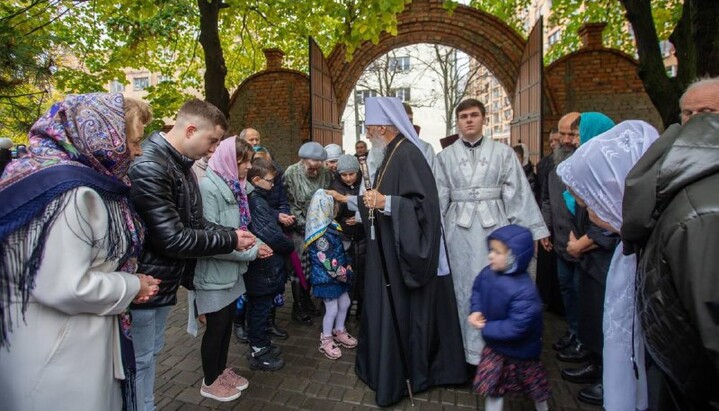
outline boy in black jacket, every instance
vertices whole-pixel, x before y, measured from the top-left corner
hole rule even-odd
[[[266,199],[272,188],[276,170],[272,163],[264,159],[259,158],[252,161],[252,167],[248,172],[247,178],[254,188],[248,194],[248,200],[251,213],[250,231],[273,250],[274,254],[268,258],[252,261],[244,276],[247,298],[247,311],[248,333],[250,345],[249,364],[251,369],[267,370],[272,371],[279,369],[284,365],[284,361],[280,356],[279,346],[272,346],[267,330],[270,312],[275,295],[283,290],[286,277],[284,259],[294,249],[292,243],[283,232],[272,209]]]
[[[365,232],[361,223],[355,220],[355,212],[348,209],[347,203],[340,203],[340,208],[337,219],[342,229],[342,238],[345,249],[352,263],[355,278],[351,296],[353,304],[350,313],[360,317],[363,297],[363,286],[366,246]],[[360,166],[356,157],[352,155],[341,155],[337,163],[337,174],[330,185],[330,189],[347,196],[358,196],[361,182]]]

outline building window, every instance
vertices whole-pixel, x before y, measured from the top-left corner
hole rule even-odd
[[[137,91],[146,89],[150,84],[149,77],[138,77],[133,79],[133,90]]]
[[[355,94],[356,100],[358,104],[363,105],[364,103],[365,98],[370,97],[375,97],[379,94],[374,90],[356,90]]]
[[[172,80],[171,76],[163,74],[161,74],[160,76],[159,74],[158,81],[160,83],[164,82],[168,82],[172,81]]]
[[[113,80],[111,84],[110,91],[114,93],[121,93],[125,91],[125,85],[119,81],[117,80]]]
[[[396,89],[390,90],[390,96],[392,96],[396,97],[402,101],[404,102],[408,102],[411,100],[410,89],[411,88],[400,88]]]
[[[677,65],[669,65],[671,66],[667,66],[666,69],[667,76],[672,77],[676,77],[677,73]]]
[[[405,56],[403,57],[391,57],[389,60],[389,69],[398,72],[404,72],[410,70],[410,56]]]
[[[561,36],[561,30],[556,30],[555,32],[551,33],[548,37],[548,45],[551,46],[559,41]]]
[[[357,129],[358,129],[359,133],[359,135],[365,135],[366,133],[365,121],[359,121]]]

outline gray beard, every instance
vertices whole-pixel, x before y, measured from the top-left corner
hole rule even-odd
[[[381,164],[384,158],[385,154],[384,147],[382,148],[375,147],[373,143],[373,147],[369,151],[367,157],[367,164],[370,175],[370,181],[374,181],[373,180],[377,170]]]
[[[575,150],[567,148],[561,146],[553,151],[552,156],[553,162],[555,166],[559,165],[560,163],[569,158],[573,154]]]

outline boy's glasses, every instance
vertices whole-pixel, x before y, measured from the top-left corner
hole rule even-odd
[[[274,186],[274,179],[270,179],[261,177],[259,177],[263,180],[267,182],[272,186]]]

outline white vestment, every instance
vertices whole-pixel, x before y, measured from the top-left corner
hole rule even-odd
[[[437,155],[436,178],[445,229],[445,235],[464,342],[466,362],[473,364],[478,364],[484,344],[480,331],[470,326],[467,322],[473,283],[479,272],[488,265],[486,237],[496,229],[509,224],[516,224],[528,228],[532,233],[535,240],[547,237],[549,233],[523,170],[512,148],[485,137],[477,148],[467,148],[460,139]]]

